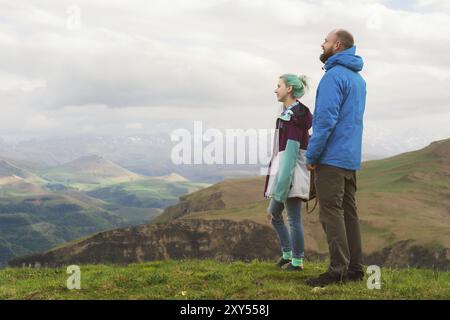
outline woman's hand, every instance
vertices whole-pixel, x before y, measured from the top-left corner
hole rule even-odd
[[[306,164],[306,166],[309,171],[313,171],[317,168],[317,164]]]

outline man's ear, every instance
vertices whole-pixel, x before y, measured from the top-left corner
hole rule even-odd
[[[336,40],[335,46],[335,50],[338,51],[341,49],[341,43],[339,39],[337,42]]]

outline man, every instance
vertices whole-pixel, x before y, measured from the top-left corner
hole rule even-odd
[[[315,183],[320,209],[320,220],[326,235],[329,250],[330,262],[327,272],[314,279],[307,280],[307,284],[314,286],[324,286],[329,284],[355,280],[362,280],[364,276],[362,264],[362,249],[359,222],[355,200],[356,184],[356,170],[360,169],[364,108],[365,110],[366,85],[364,80],[359,73],[363,66],[363,59],[356,55],[353,36],[346,30],[338,29],[329,33],[322,45],[323,52],[319,58],[324,64],[325,73],[319,84],[316,95],[316,104],[313,119],[313,134],[309,143],[306,156],[308,169],[315,172]]]

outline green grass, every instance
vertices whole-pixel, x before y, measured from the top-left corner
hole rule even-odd
[[[208,260],[185,260],[181,261],[167,260],[122,266],[100,265],[89,265],[81,266],[81,290],[68,290],[66,286],[68,275],[65,268],[53,269],[49,268],[33,269],[28,268],[0,270],[0,299],[240,299],[283,299],[287,300],[294,299],[450,299],[450,272],[439,272],[431,270],[405,269],[381,269],[381,289],[368,290],[366,281],[349,283],[345,285],[334,285],[318,290],[305,285],[305,280],[318,275],[326,269],[326,264],[322,262],[306,262],[304,271],[291,273],[277,269],[272,263],[255,261],[248,263],[240,262],[224,263]]]

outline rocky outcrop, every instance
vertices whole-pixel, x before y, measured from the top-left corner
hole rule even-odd
[[[372,264],[386,267],[401,268],[409,267],[418,268],[429,268],[441,270],[450,270],[450,252],[449,248],[425,246],[416,244],[414,240],[403,240],[396,243],[370,255],[365,258],[365,263],[369,265]]]
[[[181,220],[163,224],[152,224],[103,232],[76,243],[52,250],[46,253],[11,260],[9,266],[57,266],[69,264],[87,264],[106,263],[123,264],[155,260],[192,258],[199,259],[208,258],[222,261],[262,259],[275,259],[279,254],[278,240],[273,230],[269,227],[250,221],[235,222],[228,220],[215,220],[211,221],[203,220]]]
[[[444,140],[436,141],[431,143],[425,150],[429,151],[439,158],[445,158],[450,159],[450,139],[446,139]]]
[[[211,220],[192,219],[188,220],[176,220],[169,223],[150,224],[134,227],[103,232],[78,242],[54,249],[48,252],[15,259],[9,262],[10,267],[28,267],[41,266],[56,267],[72,264],[125,264],[156,260],[173,259],[212,259],[225,262],[237,260],[248,261],[255,259],[262,260],[275,260],[279,255],[279,243],[275,233],[271,227],[248,220],[237,222],[229,220]],[[442,270],[450,270],[450,253],[448,249],[440,247],[429,247],[416,244],[413,240],[403,240],[396,243],[372,254],[365,256],[364,261],[365,265],[374,265],[398,268],[410,267],[419,268],[430,268]],[[319,260],[327,258],[327,254],[306,251],[306,258],[310,260]]]

